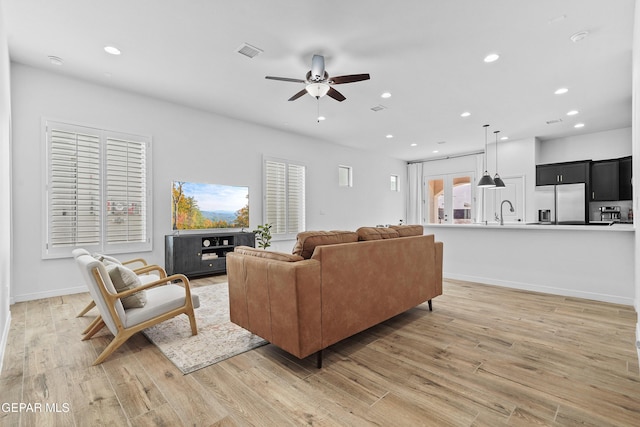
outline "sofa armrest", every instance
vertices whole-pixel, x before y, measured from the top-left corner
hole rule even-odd
[[[307,357],[321,349],[321,298],[320,265],[318,261],[308,260],[289,262],[231,252],[227,257],[227,269],[229,292],[230,316],[232,322],[263,338],[299,358]]]

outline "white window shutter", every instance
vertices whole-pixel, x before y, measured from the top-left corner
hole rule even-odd
[[[146,185],[146,158],[144,142],[106,137],[106,204],[107,208],[106,219],[106,244],[138,243],[146,241]]]
[[[49,233],[49,249],[54,252],[61,248],[81,246],[94,246],[100,244],[100,147],[98,135],[65,129],[54,129],[49,129],[50,140],[49,149],[50,164],[48,189]]]
[[[265,192],[264,211],[265,223],[272,224],[272,233],[280,235],[294,235],[305,229],[305,166],[280,160],[265,160],[264,165]]]

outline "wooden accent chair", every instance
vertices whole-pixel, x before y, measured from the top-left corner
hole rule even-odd
[[[197,329],[194,311],[199,305],[199,301],[196,295],[192,295],[187,277],[181,274],[177,274],[163,277],[135,288],[120,292],[116,292],[115,287],[103,263],[90,255],[74,253],[74,257],[84,277],[94,302],[100,314],[99,318],[82,339],[87,340],[105,326],[115,337],[95,361],[93,365],[100,364],[134,334],[144,329],[181,314],[186,314],[189,318],[192,335],[197,335]],[[142,307],[125,309],[122,303],[122,299],[145,290],[146,302]]]
[[[146,260],[142,258],[137,258],[125,261],[121,261],[113,257],[105,255],[101,255],[101,257],[110,262],[131,267],[133,264],[139,264],[142,266],[132,270],[140,275],[144,274],[149,279],[157,280],[158,277],[154,277],[147,274],[150,271],[146,268],[148,264]],[[81,317],[83,316],[95,307],[95,302],[91,301],[76,317]],[[74,258],[82,254],[91,255],[89,251],[79,248],[73,251]],[[157,271],[162,274],[165,270],[155,265],[151,271]],[[166,277],[166,272],[164,276],[160,275],[160,277]],[[84,335],[87,331],[86,329],[83,333]],[[153,280],[145,280],[149,282]]]

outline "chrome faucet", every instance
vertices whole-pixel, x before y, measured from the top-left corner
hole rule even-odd
[[[515,210],[511,202],[510,201],[505,199],[501,202],[500,217],[500,224],[501,226],[504,225],[503,212],[503,206],[505,202],[509,204],[510,208],[510,212],[514,212]]]

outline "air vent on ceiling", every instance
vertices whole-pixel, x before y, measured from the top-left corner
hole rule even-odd
[[[553,124],[561,123],[562,121],[562,119],[556,119],[547,121],[546,120],[546,124],[550,125]]]
[[[380,110],[386,109],[386,107],[382,105],[378,105],[371,108],[371,110],[375,112],[382,111]]]
[[[247,57],[252,58],[253,58],[263,52],[264,51],[260,49],[247,43],[242,44],[237,50],[237,52]]]

